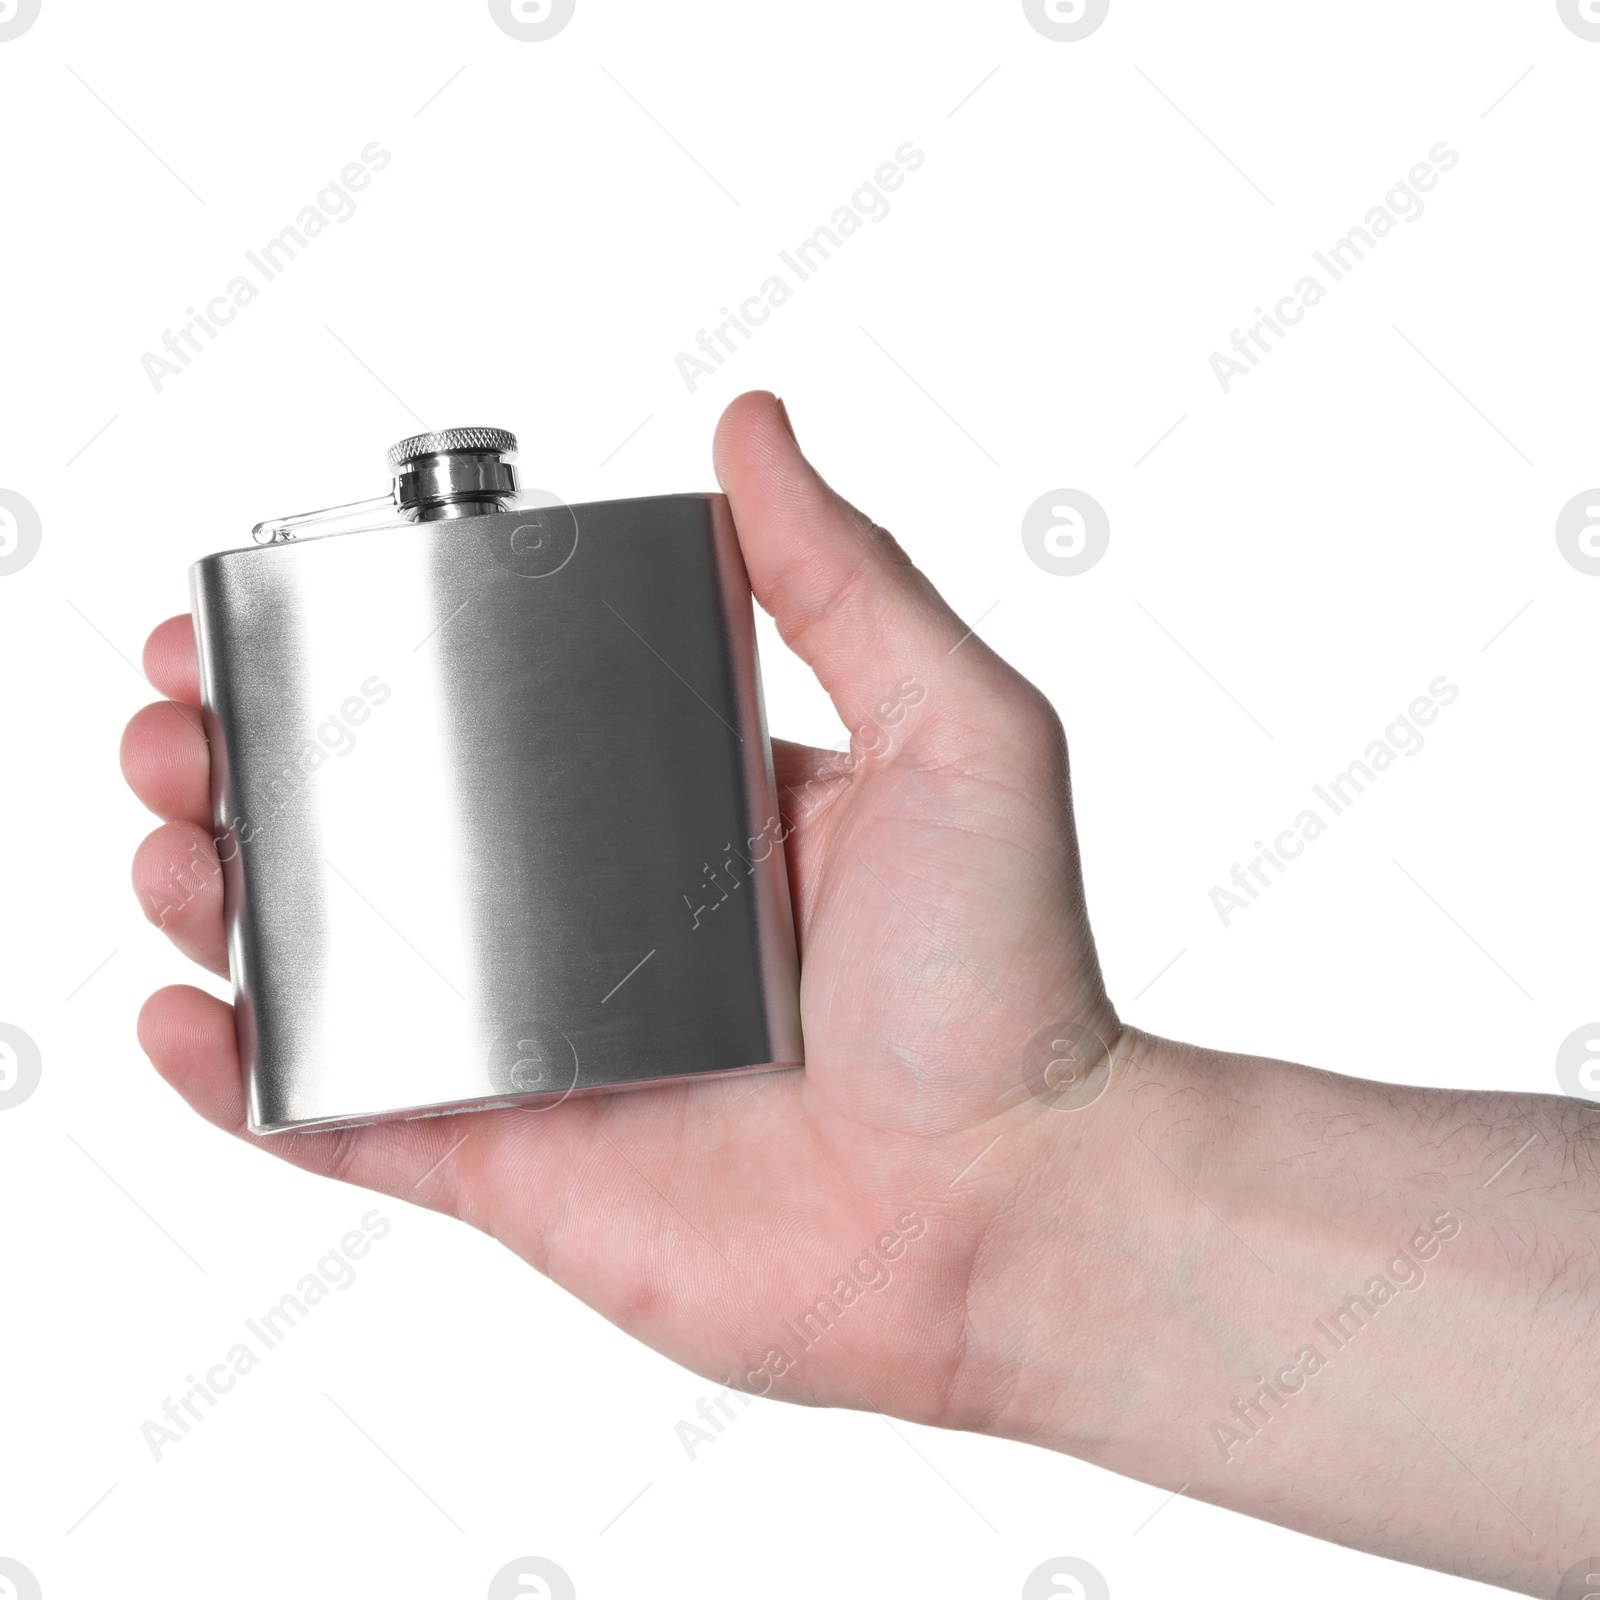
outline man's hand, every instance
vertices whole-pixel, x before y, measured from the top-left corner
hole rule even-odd
[[[717,432],[716,457],[757,597],[827,689],[853,738],[850,756],[779,742],[775,751],[802,958],[806,1071],[572,1100],[539,1115],[505,1111],[251,1142],[309,1169],[442,1209],[488,1231],[621,1326],[700,1373],[747,1389],[970,1427],[984,1424],[993,1397],[971,1383],[969,1306],[974,1276],[1007,1228],[1004,1196],[961,1177],[1001,1133],[1014,1130],[984,1162],[996,1170],[1023,1156],[1018,1123],[1058,1121],[1027,1091],[1023,1052],[1039,1029],[1076,1027],[1083,1039],[1123,1047],[1093,954],[1078,871],[1061,726],[1046,700],[971,634],[883,530],[836,496],[805,461],[774,398],[751,393],[730,407]],[[133,877],[142,902],[184,953],[220,975],[227,963],[191,622],[179,616],[154,631],[144,657],[152,682],[178,704],[145,708],[124,736],[123,767],[134,790],[165,822],[138,850]],[[139,1019],[140,1040],[159,1070],[206,1119],[247,1138],[231,1007],[183,985],[154,994]],[[825,1311],[842,1274],[859,1287],[843,1315]],[[168,870],[195,889],[174,906]],[[416,1184],[465,1133],[466,1141],[417,1189]]]
[[[1593,1378],[1599,1310],[1600,1116],[1555,1097],[1415,1091],[1157,1041],[1120,1024],[1101,981],[1084,904],[1061,727],[1048,702],[969,632],[884,532],[833,493],[803,458],[773,397],[750,393],[723,415],[715,452],[757,598],[826,689],[853,738],[850,756],[775,743],[801,955],[805,1072],[694,1083],[513,1110],[251,1142],[308,1169],[446,1211],[489,1232],[623,1328],[712,1380],[781,1398],[855,1407],[1043,1443],[1159,1485],[1372,1551],[1546,1594],[1600,1551],[1600,1396]],[[184,953],[220,975],[227,962],[191,625],[179,616],[150,636],[145,669],[170,702],[139,712],[123,739],[127,780],[164,823],[137,851],[133,878],[142,903]],[[196,988],[168,987],[148,1000],[139,1038],[159,1071],[207,1119],[248,1140],[231,1008]]]

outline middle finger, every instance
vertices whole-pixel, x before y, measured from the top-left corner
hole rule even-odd
[[[121,742],[121,765],[126,780],[142,803],[165,821],[186,821],[208,828],[211,821],[209,745],[203,733],[199,710],[166,700],[142,708],[128,723]]]

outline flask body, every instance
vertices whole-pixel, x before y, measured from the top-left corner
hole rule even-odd
[[[570,507],[570,527],[522,510],[393,525],[223,552],[196,563],[191,578],[239,1042],[252,1130],[267,1133],[515,1105],[538,1109],[573,1095],[685,1077],[800,1065],[797,958],[746,573],[723,496],[680,495]]]

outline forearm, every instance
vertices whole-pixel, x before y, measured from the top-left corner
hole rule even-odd
[[[982,1395],[987,1429],[1059,1448],[1152,1483],[1385,1555],[1548,1594],[1571,1565],[1600,1550],[1600,1471],[1593,1449],[1600,1413],[1594,1370],[1600,1274],[1594,1243],[1600,1211],[1600,1115],[1561,1098],[1404,1089],[1134,1036],[1106,1097],[1085,1111],[1037,1115],[1021,1134],[1057,1178],[1028,1185],[1027,1215],[997,1214],[971,1296],[973,1396]]]

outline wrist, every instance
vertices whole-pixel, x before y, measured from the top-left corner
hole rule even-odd
[[[1446,1094],[1346,1079],[1281,1062],[1229,1056],[1127,1032],[1106,1095],[1080,1113],[1032,1112],[1015,1143],[970,1303],[966,1426],[1053,1447],[1163,1487],[1401,1559],[1442,1566],[1473,1549],[1473,1576],[1529,1588],[1550,1581],[1600,1540],[1600,1484],[1587,1449],[1600,1420],[1592,1385],[1577,1380],[1600,1306],[1589,1231],[1599,1200],[1594,1112],[1550,1097]]]
[[[1194,1190],[1200,1167],[1228,1160],[1215,1144],[1214,1059],[1206,1052],[1122,1027],[1110,1047],[1111,1073],[1105,1090],[1093,1103],[1071,1110],[1028,1101],[1007,1139],[1006,1158],[986,1176],[992,1218],[977,1256],[968,1301],[969,1337],[950,1424],[1046,1446],[1144,1477],[1123,1458],[1147,1429],[1146,1412],[1158,1407],[1148,1360],[1175,1325],[1170,1315],[1153,1316],[1153,1300],[1161,1300],[1205,1214]],[[1175,1151],[1161,1134],[1180,1123],[1188,1134],[1185,1151]]]

